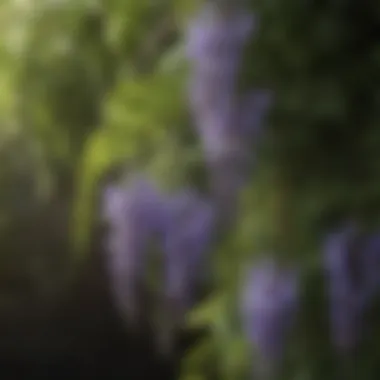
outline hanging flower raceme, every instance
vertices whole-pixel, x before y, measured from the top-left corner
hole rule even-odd
[[[188,191],[180,194],[168,200],[168,221],[164,236],[164,243],[163,247],[165,256],[165,294],[168,299],[174,303],[181,315],[193,305],[194,297],[197,286],[202,279],[203,273],[207,267],[207,255],[209,251],[214,229],[214,216],[213,209],[210,203],[198,196],[195,192]]]
[[[379,289],[380,281],[380,241],[379,236],[364,236],[355,226],[350,225],[333,234],[328,237],[324,248],[324,263],[327,280],[329,303],[331,335],[333,344],[339,352],[344,354],[351,353],[356,348],[362,337],[365,320],[365,315]]]
[[[183,325],[185,313],[194,305],[197,295],[197,291],[203,284],[209,269],[208,261],[215,224],[214,211],[210,203],[192,191],[185,191],[167,200],[167,223],[165,227],[163,246],[164,256],[164,300],[166,317],[161,328],[158,345],[161,352],[169,355],[174,349],[174,339],[178,331]]]
[[[141,178],[134,178],[128,187],[109,187],[105,193],[104,213],[109,225],[107,252],[107,261],[112,293],[115,297],[115,302],[122,314],[134,322],[145,316],[141,303],[144,299],[143,291],[146,287],[145,277],[147,270],[150,242],[154,239],[163,261],[163,299],[159,300],[160,313],[166,315],[160,338],[160,349],[170,350],[174,336],[182,323],[184,315],[195,302],[198,287],[201,283],[208,268],[207,259],[214,230],[214,213],[212,205],[193,191],[187,191],[171,196],[163,197],[152,184]]]
[[[107,260],[110,282],[112,287],[111,291],[115,298],[115,302],[122,313],[135,323],[142,313],[141,307],[143,284],[147,258],[147,249],[152,236],[159,233],[162,225],[161,220],[163,214],[162,203],[159,194],[152,184],[142,178],[134,178],[128,188],[118,187],[110,187],[106,189],[104,196],[104,206],[105,218],[109,225],[109,230],[107,242]]]
[[[220,210],[224,217],[232,213],[238,193],[247,178],[248,169],[252,160],[252,140],[257,137],[265,115],[271,102],[271,97],[268,91],[255,90],[245,95],[239,95],[237,88],[237,82],[242,60],[243,50],[254,29],[255,23],[254,17],[248,11],[237,6],[231,7],[228,12],[216,4],[208,4],[190,26],[187,38],[187,51],[191,67],[189,82],[190,105],[197,131],[201,139],[211,177],[211,182]]]
[[[364,303],[370,304],[374,298],[379,295],[380,287],[380,233],[375,233],[366,238],[365,243],[363,249],[363,270],[365,273],[365,290]]]
[[[259,263],[249,270],[247,281],[243,290],[242,308],[243,324],[243,328],[249,342],[254,345],[259,355],[259,359],[256,364],[257,371],[265,378],[275,373],[282,361],[288,336],[294,324],[296,315],[298,309],[299,293],[299,284],[297,271],[293,269],[282,268],[276,263],[274,259],[267,259]]]

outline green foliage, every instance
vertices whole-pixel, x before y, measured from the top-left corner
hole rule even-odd
[[[243,89],[255,86],[272,88],[275,94],[275,103],[264,144],[260,148],[259,164],[242,199],[241,215],[235,230],[215,255],[216,287],[227,297],[236,300],[237,280],[241,272],[237,268],[249,262],[248,258],[260,252],[277,252],[283,260],[298,259],[303,275],[303,291],[302,314],[288,352],[289,362],[282,378],[333,378],[341,369],[331,350],[328,339],[327,306],[323,296],[323,282],[320,276],[320,243],[324,233],[336,222],[347,216],[357,216],[372,225],[378,225],[379,197],[378,166],[379,150],[374,150],[379,137],[377,104],[378,90],[369,78],[374,79],[380,67],[376,55],[377,48],[369,32],[377,30],[378,16],[369,4],[358,9],[351,1],[316,3],[306,3],[295,0],[286,3],[279,1],[252,1],[252,7],[259,16],[259,32],[248,48],[241,78]],[[233,317],[215,305],[212,298],[208,304],[198,306],[199,315],[214,315],[211,325],[218,323],[221,313],[226,320],[223,326],[233,326]],[[236,367],[232,372],[222,371],[230,378],[245,378]],[[227,343],[220,344],[227,352],[238,332],[234,331]],[[360,364],[374,377],[374,367],[360,360]],[[222,341],[226,335],[223,329],[216,333]],[[218,353],[220,360],[224,362],[228,354]],[[359,11],[360,17],[354,18],[354,11]],[[244,368],[243,354],[240,359]]]
[[[0,237],[1,264],[6,268],[22,266],[20,272],[39,262],[59,262],[61,270],[77,269],[85,257],[99,221],[99,199],[105,175],[120,164],[147,171],[169,190],[190,183],[207,189],[203,156],[188,114],[186,92],[187,69],[184,57],[183,30],[190,16],[201,1],[131,1],[115,0],[104,2],[73,0],[55,2],[41,1],[31,2],[1,1],[0,8]],[[285,261],[295,257],[300,263],[303,276],[302,314],[288,352],[289,360],[284,379],[333,379],[339,369],[329,344],[326,310],[320,267],[320,240],[327,228],[347,215],[356,215],[375,227],[379,223],[380,191],[380,91],[376,83],[380,70],[380,48],[374,39],[378,30],[379,14],[377,3],[345,1],[317,2],[256,0],[249,2],[259,18],[259,32],[247,49],[241,77],[242,89],[253,86],[273,89],[275,104],[252,179],[242,195],[240,213],[235,229],[221,239],[213,253],[212,294],[188,315],[188,329],[206,329],[204,337],[188,350],[182,364],[181,380],[246,379],[254,359],[240,330],[238,299],[241,275],[258,253],[277,251]],[[51,235],[58,234],[63,246],[72,240],[73,254],[50,258],[53,243],[40,244],[46,237],[46,226],[51,226]],[[358,362],[364,378],[369,379],[379,372],[375,346]],[[43,275],[45,280],[33,280],[50,287],[58,275],[48,264]],[[27,231],[38,222],[35,240],[26,240]],[[62,217],[61,209],[74,211],[72,217]],[[24,241],[35,248],[23,247],[23,253],[18,243]]]
[[[132,74],[127,74],[121,79],[109,95],[104,107],[103,124],[88,140],[82,156],[82,164],[78,180],[80,195],[76,214],[78,218],[74,225],[78,234],[78,242],[86,241],[92,217],[88,214],[94,209],[93,196],[96,186],[102,175],[116,164],[123,162],[133,162],[145,167],[152,163],[157,164],[156,157],[160,158],[164,149],[169,147],[168,155],[174,147],[169,146],[168,141],[175,141],[175,136],[181,123],[181,118],[184,113],[184,104],[181,85],[178,75],[175,71],[170,73],[158,72],[150,75],[136,76]]]

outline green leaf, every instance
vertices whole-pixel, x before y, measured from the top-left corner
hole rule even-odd
[[[188,351],[185,356],[181,363],[180,380],[200,379],[207,379],[207,370],[214,365],[216,348],[215,343],[212,339],[204,339]]]
[[[225,294],[221,294],[215,296],[196,307],[191,311],[187,317],[187,325],[191,328],[195,328],[211,326],[212,327],[219,325],[221,320],[220,317],[223,316],[223,312],[225,308],[226,301],[227,299]]]
[[[76,252],[82,256],[88,247],[92,227],[95,220],[94,216],[97,209],[97,185],[103,173],[114,165],[134,156],[135,152],[132,145],[125,145],[125,139],[105,129],[99,129],[89,140],[84,151],[82,164],[77,174],[77,179],[78,189],[75,201],[73,227],[72,235],[73,241],[73,246]]]

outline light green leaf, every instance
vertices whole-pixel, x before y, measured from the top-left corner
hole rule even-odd
[[[225,294],[220,294],[210,299],[198,306],[190,312],[187,318],[187,326],[195,328],[209,326],[215,326],[220,324],[220,317],[225,307],[226,302],[226,298]]]

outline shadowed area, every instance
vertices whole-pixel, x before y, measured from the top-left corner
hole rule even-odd
[[[155,353],[152,340],[148,333],[143,332],[132,336],[126,333],[122,323],[112,305],[108,293],[99,253],[85,265],[84,272],[61,300],[56,300],[55,304],[45,304],[39,305],[30,301],[1,315],[0,324],[0,371],[8,374],[9,378],[46,378],[68,379],[74,377],[101,379],[124,379],[129,377],[148,379],[152,378],[176,379],[174,364],[164,361]]]

